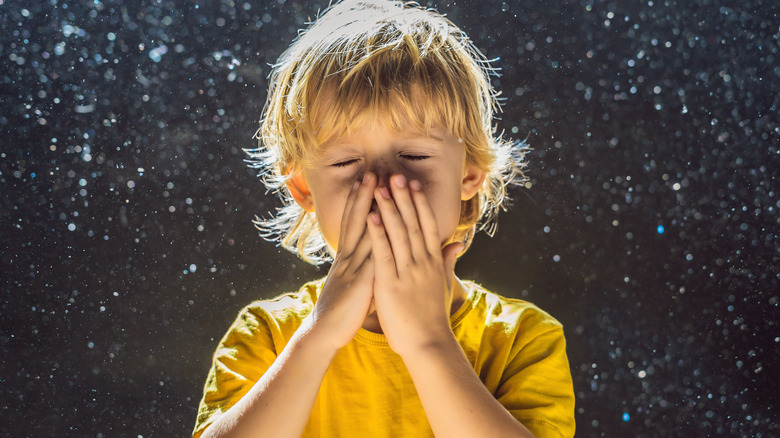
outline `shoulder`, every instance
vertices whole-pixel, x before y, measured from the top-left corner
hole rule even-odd
[[[574,436],[574,393],[562,324],[548,313],[534,304],[524,300],[508,298],[496,294],[473,282],[467,282],[468,286],[472,288],[469,297],[473,298],[471,314],[475,319],[470,323],[474,326],[483,325],[479,338],[480,348],[475,365],[482,373],[484,382],[501,404],[537,436]]]
[[[530,302],[520,299],[508,298],[493,292],[472,281],[465,281],[466,286],[471,289],[470,299],[473,299],[472,306],[476,313],[484,317],[486,326],[499,326],[506,330],[511,328],[515,330],[523,331],[527,334],[538,333],[555,330],[562,331],[562,324],[547,312]]]
[[[303,319],[311,312],[320,290],[324,279],[320,279],[304,284],[298,291],[283,293],[273,298],[255,301],[246,306],[240,311],[239,316],[244,315],[250,317],[268,319],[283,322],[288,320]]]
[[[241,309],[226,336],[253,337],[260,333],[267,333],[275,343],[285,344],[313,308],[322,285],[323,279],[305,283],[298,291],[285,293],[269,299],[254,301]]]

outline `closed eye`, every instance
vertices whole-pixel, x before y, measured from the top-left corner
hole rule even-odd
[[[407,160],[412,161],[421,161],[431,157],[430,156],[424,155],[420,155],[402,154],[401,157]]]
[[[346,167],[359,161],[358,159],[348,159],[350,160],[346,160],[334,163],[330,166],[337,167]]]

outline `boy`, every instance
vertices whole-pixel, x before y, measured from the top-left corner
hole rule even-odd
[[[566,437],[574,434],[574,399],[562,328],[556,320],[528,302],[503,298],[453,276],[455,261],[470,244],[478,225],[488,225],[504,199],[507,185],[523,176],[520,147],[493,137],[492,114],[496,99],[487,77],[487,61],[452,23],[433,11],[386,0],[345,1],[329,8],[281,57],[272,74],[268,101],[259,133],[261,148],[248,152],[267,185],[281,195],[285,205],[274,219],[258,223],[265,233],[313,264],[333,260],[326,278],[306,284],[298,292],[251,304],[242,311],[216,350],[193,434],[197,437],[311,436]]]

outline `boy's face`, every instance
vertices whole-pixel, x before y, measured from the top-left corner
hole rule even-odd
[[[407,131],[397,132],[375,121],[349,136],[330,140],[322,145],[320,154],[309,167],[303,170],[303,181],[298,180],[300,192],[305,193],[298,200],[302,207],[309,211],[314,210],[322,233],[331,249],[338,250],[341,221],[348,196],[355,182],[361,180],[366,172],[373,172],[377,177],[379,187],[389,187],[389,178],[395,174],[403,174],[409,181],[418,180],[435,216],[442,244],[452,237],[459,221],[461,201],[475,196],[484,180],[484,172],[474,166],[466,164],[465,148],[462,142],[442,129],[432,129],[430,133],[420,132],[413,128]]]

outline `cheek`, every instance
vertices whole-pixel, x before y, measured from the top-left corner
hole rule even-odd
[[[329,244],[336,250],[342,218],[348,197],[351,189],[354,183],[351,179],[349,183],[340,181],[334,184],[321,181],[320,190],[313,189],[312,194],[314,198],[314,205],[320,229]]]
[[[452,226],[457,226],[460,215],[461,193],[459,181],[454,179],[438,178],[436,173],[430,173],[423,175],[416,176],[413,178],[421,182],[422,190],[438,222],[440,227],[450,228]]]
[[[421,174],[418,179],[422,182],[423,189],[435,217],[442,244],[452,238],[460,221],[463,169],[463,154],[452,154],[442,157],[435,162],[431,169],[426,169],[425,175]]]
[[[407,175],[408,179],[415,179],[421,183],[423,193],[428,197],[429,201],[433,203],[435,199],[440,203],[447,203],[455,200],[460,201],[460,182],[458,178],[450,178],[449,175],[440,170],[434,169],[419,169],[410,173]]]
[[[407,166],[403,168],[402,172],[408,181],[417,180],[421,184],[423,192],[428,196],[433,195],[433,192],[440,190],[442,185],[445,184],[440,175],[441,171],[434,166],[416,165],[418,166]]]
[[[325,172],[317,176],[312,182],[310,186],[315,202],[320,204],[325,205],[335,202],[345,202],[356,179],[351,176],[341,175],[331,172]]]

